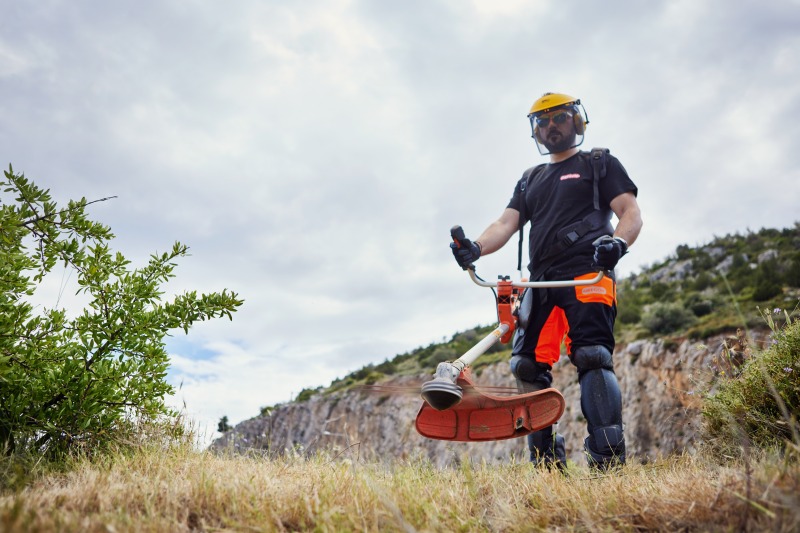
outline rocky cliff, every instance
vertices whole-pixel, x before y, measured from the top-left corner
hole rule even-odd
[[[390,458],[401,459],[423,457],[440,466],[466,459],[503,462],[515,457],[522,459],[528,457],[524,438],[482,443],[459,443],[425,439],[416,433],[413,423],[421,401],[415,390],[432,376],[427,375],[399,377],[381,384],[395,388],[397,392],[354,390],[327,395],[319,394],[304,402],[278,406],[267,414],[243,422],[212,443],[212,449],[237,451],[258,450],[273,455],[288,453],[313,453],[318,450],[370,459]],[[712,385],[716,374],[731,370],[730,362],[741,358],[748,349],[742,334],[735,336],[717,336],[704,342],[645,340],[618,346],[615,355],[615,369],[623,394],[624,423],[629,455],[640,461],[649,461],[660,455],[694,450],[701,432],[700,395]],[[585,422],[581,414],[579,389],[576,370],[564,356],[554,369],[554,387],[561,391],[566,401],[566,408],[556,430],[566,437],[568,456],[583,465],[582,443],[586,433]],[[486,368],[474,379],[478,386],[514,386],[507,364],[497,364]],[[757,340],[764,335],[753,334]]]

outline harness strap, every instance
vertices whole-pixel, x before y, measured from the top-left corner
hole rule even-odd
[[[517,269],[521,274],[522,270],[522,263],[524,232],[524,227],[527,222],[527,216],[525,212],[526,204],[526,186],[531,181],[533,174],[543,169],[547,164],[542,164],[535,167],[532,167],[525,171],[521,180],[520,181],[520,199],[521,197],[520,208],[518,250],[518,264]]]
[[[593,172],[593,203],[595,211],[600,209],[599,196],[599,180],[606,175],[607,170],[606,165],[606,155],[610,153],[610,150],[606,148],[593,148],[591,152],[591,161]]]

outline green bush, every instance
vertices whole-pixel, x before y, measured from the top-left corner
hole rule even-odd
[[[372,385],[378,382],[384,378],[386,375],[380,372],[374,371],[366,375],[365,382],[366,385]]]
[[[666,334],[674,332],[691,325],[697,320],[694,314],[679,303],[669,302],[660,302],[652,304],[642,318],[642,325],[654,334]]]
[[[622,305],[618,307],[617,321],[622,324],[637,324],[641,319],[641,309],[637,306],[628,304],[626,305]]]
[[[752,298],[757,302],[765,302],[781,294],[782,294],[782,285],[773,279],[765,278],[757,280],[754,292]]]
[[[650,294],[653,299],[657,301],[662,300],[671,300],[673,295],[673,291],[669,284],[661,282],[653,282],[650,288]]]
[[[709,314],[713,311],[713,302],[706,300],[696,302],[691,305],[690,308],[692,312],[695,316],[700,317],[705,316]]]
[[[684,260],[692,258],[694,251],[692,248],[685,244],[681,244],[676,249],[676,256],[678,260]]]
[[[65,208],[59,208],[49,194],[9,168],[0,179],[0,388],[0,451],[57,455],[73,449],[91,451],[123,439],[128,431],[161,422],[171,424],[176,413],[166,407],[163,398],[174,390],[165,380],[169,363],[164,339],[172,329],[188,331],[194,322],[230,315],[243,303],[231,292],[204,294],[189,291],[164,302],[162,285],[174,276],[175,260],[186,255],[189,248],[176,242],[169,252],[152,256],[146,266],[132,270],[122,253],[112,253],[108,243],[114,238],[109,228],[86,218],[87,200],[70,201]],[[34,307],[31,303],[39,286],[57,265],[68,270],[89,302],[84,309],[71,319],[65,309]]]
[[[758,302],[766,301],[782,293],[782,285],[780,275],[779,275],[776,261],[766,261],[759,265],[755,274],[755,289],[753,295],[753,299]]]
[[[368,364],[360,369],[348,374],[347,378],[351,378],[355,381],[359,381],[365,379],[369,374],[373,372],[374,368],[374,364]]]
[[[385,360],[384,362],[376,366],[375,367],[375,371],[388,375],[392,375],[396,372],[397,368],[397,364],[393,361]]]
[[[692,293],[685,298],[684,302],[684,306],[692,312],[696,317],[700,317],[708,315],[713,311],[715,306],[713,301],[697,293]]]
[[[229,424],[229,418],[225,415],[219,419],[217,431],[221,433],[226,433],[234,428]]]
[[[785,279],[787,284],[792,287],[800,287],[800,253],[794,253],[785,275]]]
[[[703,271],[696,277],[692,284],[692,288],[696,291],[700,292],[706,289],[714,284],[714,280],[712,276],[707,272]]]
[[[706,251],[701,249],[697,251],[696,256],[692,260],[692,270],[695,272],[704,272],[712,269],[716,262]]]
[[[300,391],[294,401],[300,403],[307,401],[312,397],[320,393],[323,387],[319,386],[315,388],[305,388]]]
[[[430,356],[425,361],[425,366],[434,367],[442,362],[456,360],[459,356],[457,351],[449,346],[445,345],[436,348]]]
[[[725,454],[736,453],[746,440],[760,448],[781,446],[787,441],[795,441],[795,445],[800,445],[797,441],[800,430],[797,417],[800,412],[800,321],[796,321],[773,332],[773,344],[762,352],[756,354],[746,361],[736,377],[722,376],[717,384],[716,391],[706,396],[703,407],[706,430],[713,444]]]

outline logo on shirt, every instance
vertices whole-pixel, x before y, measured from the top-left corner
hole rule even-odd
[[[560,178],[561,182],[562,181],[570,179],[579,179],[581,178],[580,174],[576,173],[571,173],[573,174],[569,174],[563,175]]]
[[[581,293],[585,295],[592,294],[600,294],[604,295],[607,294],[607,290],[603,287],[597,286],[589,286],[581,289]]]

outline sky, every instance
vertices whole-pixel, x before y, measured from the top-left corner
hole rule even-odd
[[[402,2],[355,0],[254,0],[0,1],[0,161],[50,191],[57,200],[115,198],[89,206],[90,217],[110,226],[116,236],[112,246],[139,266],[177,240],[191,247],[167,292],[234,290],[246,301],[232,320],[214,320],[169,337],[171,405],[181,408],[206,440],[214,437],[218,419],[225,415],[234,424],[257,415],[261,407],[289,401],[300,392],[475,326],[496,321],[492,292],[474,285],[453,260],[449,247],[449,228],[458,223],[472,239],[501,214],[525,168],[541,163],[526,116],[534,100],[549,90],[581,98],[590,119],[583,148],[608,146],[637,184],[645,228],[617,270],[624,277],[671,256],[679,244],[700,245],[727,234],[793,226],[799,219],[800,176],[795,147],[800,138],[800,0],[557,1],[553,0],[409,0]],[[477,263],[480,276],[516,275],[516,239]],[[51,307],[74,280],[62,273],[41,298]]]

